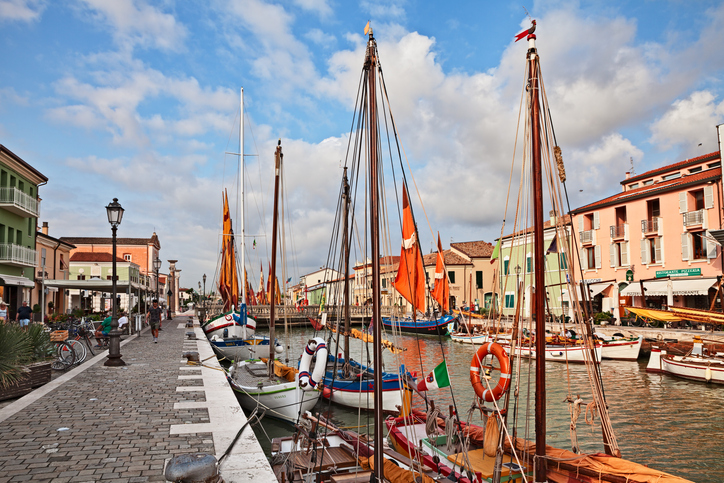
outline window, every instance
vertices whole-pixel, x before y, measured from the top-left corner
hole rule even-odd
[[[18,230],[16,232],[16,244],[18,245],[22,245],[22,231]]]
[[[560,253],[559,256],[559,268],[562,270],[566,270],[568,269],[566,256],[565,253]]]
[[[448,275],[450,283],[453,284],[455,283],[455,272],[453,271],[448,271]]]
[[[132,261],[132,257],[131,254],[124,254],[123,256],[124,260],[130,262]]]
[[[509,264],[510,262],[508,258],[506,258],[503,263],[503,273],[504,275],[508,275],[509,273]]]
[[[655,218],[660,217],[660,203],[659,199],[647,200],[647,210],[648,220],[652,220]]]
[[[481,271],[476,271],[476,288],[478,289],[482,289],[483,287],[483,272]]]
[[[82,274],[78,274],[80,275],[77,275],[77,280],[85,280],[86,278],[86,276]]]
[[[532,271],[532,259],[530,254],[529,253],[526,257],[526,273],[531,273]]]
[[[639,185],[638,183],[634,183],[630,185],[629,184],[629,189],[634,189],[638,187]]]
[[[693,204],[694,210],[695,211],[701,210],[705,208],[704,201],[704,189],[699,189],[701,190],[697,190],[689,192],[689,204],[690,208]]]
[[[703,168],[700,165],[699,167],[695,167],[688,170],[690,171],[687,171],[691,174],[697,173],[701,171],[702,171]]]
[[[709,168],[716,168],[720,166],[720,163],[718,162],[714,162],[716,163],[711,163],[706,166]]]
[[[626,210],[626,206],[616,207],[615,211],[616,225],[622,225],[626,223],[627,221]]]
[[[388,279],[384,278],[382,280],[382,288],[387,288],[387,280]]]
[[[649,256],[649,263],[654,264],[662,262],[661,249],[661,237],[655,237],[647,240]]]
[[[681,178],[681,173],[679,172],[675,173],[663,176],[662,179],[663,180],[665,181],[679,178],[680,176]]]
[[[628,242],[618,242],[610,245],[610,267],[625,267],[629,265],[628,248]]]
[[[643,186],[648,186],[653,184],[653,180],[647,180],[643,182]]]
[[[581,259],[582,269],[596,269],[601,268],[601,245],[597,246],[584,248],[581,251]]]
[[[505,308],[515,308],[515,294],[512,292],[510,292],[505,294]]]
[[[704,233],[692,233],[692,259],[697,260],[702,259],[706,259],[706,242],[705,238],[701,235]]]
[[[60,271],[65,271],[67,267],[67,266],[64,259],[64,254],[61,253],[59,256],[60,258],[59,263],[59,267]]]

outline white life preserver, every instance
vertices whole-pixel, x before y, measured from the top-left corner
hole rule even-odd
[[[315,389],[324,376],[328,355],[328,351],[324,339],[317,337],[310,340],[309,341],[302,355],[299,367],[299,387],[305,391],[310,391]],[[310,368],[313,357],[316,353],[317,359],[313,371],[310,375]]]

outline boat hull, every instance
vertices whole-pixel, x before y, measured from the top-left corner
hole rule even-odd
[[[678,356],[669,354],[657,348],[652,348],[650,360],[647,366],[647,372],[659,373],[663,373],[691,380],[703,382],[709,382],[719,384],[724,384],[724,360],[720,357],[694,356]]]
[[[269,338],[261,336],[254,336],[250,338],[229,338],[225,339],[218,337],[214,337],[209,340],[213,350],[219,356],[234,361],[239,361],[261,357],[268,356],[269,350]],[[277,343],[277,349],[282,348]]]
[[[602,342],[601,358],[606,359],[625,360],[634,361],[638,359],[643,340],[643,336],[639,336],[634,338],[610,339],[604,339]]]
[[[590,353],[588,349],[582,345],[570,346],[561,346],[547,345],[545,351],[545,360],[553,362],[585,363]],[[525,346],[518,346],[516,349],[517,354],[523,357],[536,358],[536,348]],[[600,363],[602,354],[602,345],[596,345],[595,349],[596,357],[596,363]],[[502,344],[508,353],[510,353],[510,345]]]
[[[421,318],[415,321],[410,318],[399,319],[383,318],[383,324],[386,329],[392,330],[394,323],[394,328],[403,332],[430,335],[445,335],[447,332],[447,327],[449,323],[453,322],[456,317],[451,315],[445,315],[438,319]]]
[[[256,327],[256,320],[248,316],[245,323],[238,322],[233,318],[234,311],[228,311],[210,319],[201,327],[208,339],[214,336],[226,338],[239,338],[244,339],[253,337]]]
[[[369,410],[374,409],[374,383],[373,379],[374,371],[352,360],[350,364],[354,374],[364,374],[364,377],[352,377],[345,379],[343,371],[339,369],[335,377],[334,370],[327,370],[323,379],[322,384],[330,390],[329,399],[334,403],[348,407],[365,409]],[[402,405],[402,398],[401,394],[402,382],[397,374],[383,372],[382,377],[383,412],[398,413],[398,407]],[[334,356],[329,356],[328,363],[328,368],[334,365]],[[344,360],[340,359],[337,367],[342,367]],[[403,374],[405,370],[404,364],[400,369]]]
[[[463,343],[468,344],[481,344],[492,341],[488,334],[476,334],[456,333],[452,333],[450,337],[453,342]]]

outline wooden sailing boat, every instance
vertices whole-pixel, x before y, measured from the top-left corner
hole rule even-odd
[[[229,381],[233,389],[237,392],[240,405],[246,409],[252,410],[258,407],[265,411],[265,416],[295,422],[299,419],[300,415],[313,408],[321,393],[316,390],[304,390],[300,385],[300,373],[276,360],[276,351],[274,346],[269,346],[268,360],[253,359],[235,362],[229,370]],[[271,273],[276,274],[280,179],[283,155],[280,140],[275,152],[275,179],[272,236]],[[270,301],[269,340],[275,340],[275,298],[276,284],[270,284],[271,294]]]
[[[507,481],[511,478],[537,482],[589,483],[594,482],[685,482],[681,478],[622,459],[611,424],[600,373],[596,368],[595,345],[590,320],[585,320],[580,302],[576,299],[572,308],[587,350],[586,365],[592,400],[586,402],[579,395],[573,396],[569,387],[568,403],[571,417],[571,450],[558,449],[547,445],[546,359],[546,281],[543,208],[543,168],[546,160],[547,182],[554,182],[556,173],[562,183],[565,179],[560,149],[549,144],[554,138],[545,98],[537,49],[535,43],[534,26],[526,33],[529,44],[527,55],[526,101],[528,135],[525,139],[525,155],[530,157],[530,178],[533,219],[533,297],[534,331],[542,336],[535,338],[535,365],[525,374],[526,366],[520,363],[517,347],[522,336],[521,285],[516,284],[517,307],[509,350],[513,360],[502,345],[492,342],[481,345],[471,362],[470,377],[476,396],[474,406],[487,416],[486,428],[463,424],[451,408],[449,419],[444,421],[431,414],[414,414],[410,417],[386,422],[400,452],[409,451],[411,458],[429,458],[434,452],[445,464],[454,463],[461,472],[480,474],[491,482]],[[582,454],[575,428],[582,405],[594,410],[600,421],[604,452]],[[535,442],[528,439],[528,416],[523,416],[523,425],[518,419],[519,413],[529,406],[526,400],[520,402],[520,391],[532,377],[536,386],[526,397],[534,397],[534,422]],[[438,441],[429,439],[430,428],[438,427],[434,433],[458,438],[458,445],[453,453],[441,451]],[[553,185],[550,190],[554,209],[560,213],[560,193]],[[473,442],[483,445],[470,451],[457,451]],[[425,430],[417,430],[420,424],[425,424]]]

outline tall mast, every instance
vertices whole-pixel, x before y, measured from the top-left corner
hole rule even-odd
[[[240,174],[239,185],[241,205],[240,213],[241,245],[241,257],[242,283],[243,287],[241,291],[241,304],[246,304],[246,294],[247,284],[245,266],[245,230],[244,207],[244,126],[244,91],[242,86],[240,93],[240,115],[239,146]]]
[[[283,157],[280,138],[275,153],[275,179],[274,194],[273,215],[272,238],[271,271],[269,277],[275,277],[276,269],[277,231],[279,196],[279,186],[281,163]],[[273,368],[274,366],[275,352],[275,291],[276,285],[274,281],[270,281],[270,300],[269,345],[270,349],[269,362],[269,375],[271,378],[274,374]]]
[[[348,219],[350,199],[350,188],[347,176],[347,167],[345,167],[343,178],[343,236],[344,270],[345,277],[344,282],[344,294],[343,298],[344,308],[344,329],[345,333],[344,346],[344,350],[345,368],[349,367],[350,353],[349,335],[350,329],[350,311],[349,288],[349,263],[350,253],[348,227]],[[345,370],[345,376],[347,376],[347,370]]]
[[[545,265],[543,241],[543,193],[541,157],[540,119],[538,65],[538,59],[534,33],[528,36],[529,46],[527,55],[528,59],[528,90],[530,97],[532,182],[533,192],[534,244],[534,312],[536,320],[536,383],[535,406],[536,460],[535,480],[539,482],[547,482],[546,459],[546,403],[545,370],[545,279],[544,275]]]
[[[379,193],[377,145],[376,81],[376,45],[370,28],[365,68],[368,73],[368,110],[369,132],[370,188],[370,216],[372,271],[372,318],[374,330],[373,354],[374,372],[374,439],[375,443],[374,460],[374,475],[378,483],[384,482],[383,436],[382,363],[381,328],[380,267],[379,216]]]

